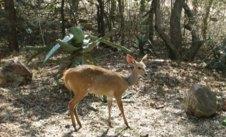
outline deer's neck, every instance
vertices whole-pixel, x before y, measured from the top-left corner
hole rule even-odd
[[[127,80],[128,86],[130,86],[136,83],[138,79],[138,75],[133,69],[131,73],[129,74],[131,75],[126,76],[125,78],[126,82]]]

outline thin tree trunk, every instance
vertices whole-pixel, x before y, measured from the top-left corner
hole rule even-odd
[[[174,3],[174,5],[172,9],[170,20],[170,38],[172,43],[180,54],[181,54],[182,40],[181,23],[180,24],[181,19],[181,15],[184,2],[184,0],[176,0]]]
[[[152,43],[153,43],[154,31],[154,2],[152,1],[149,12],[149,38]]]
[[[8,43],[9,43],[8,48],[12,50],[12,51],[16,51],[19,52],[19,47],[17,39],[17,26],[16,21],[17,23],[16,19],[17,21],[16,15],[16,11],[14,7],[14,1],[12,0],[4,0],[5,7],[7,19],[8,21],[7,27],[8,25],[8,37],[7,35]]]
[[[77,26],[78,16],[78,9],[79,1],[81,0],[69,0],[70,2],[70,14],[71,12],[70,16],[73,24],[74,22]]]
[[[171,0],[170,5],[171,3],[171,8],[170,6],[172,12],[174,0]]]
[[[108,27],[110,34],[109,38],[110,36],[110,41],[113,41],[113,37],[114,33],[112,31],[114,27],[115,16],[116,6],[116,0],[110,0],[110,5],[109,14]]]
[[[124,31],[125,26],[124,15],[124,0],[118,0],[119,13],[120,19],[120,31],[121,41],[121,45],[124,45],[125,38]]]
[[[61,34],[63,38],[65,35],[65,17],[64,10],[65,0],[62,0],[61,3],[61,23],[62,21],[61,26]]]
[[[110,8],[109,17],[110,23],[109,30],[111,31],[114,26],[115,13],[116,7],[116,1],[115,0],[111,0],[110,3]]]
[[[98,1],[97,8],[97,18],[98,30],[99,36],[103,37],[105,34],[105,29],[104,14],[104,2],[101,0],[96,0]]]
[[[173,44],[172,43],[169,36],[164,32],[162,25],[162,18],[161,20],[162,14],[160,8],[160,0],[153,0],[155,9],[155,28],[157,32],[165,43],[166,46],[169,52],[169,57],[174,60],[176,60],[180,58],[179,54],[177,50]]]
[[[188,24],[185,25],[185,28],[191,32],[192,38],[192,44],[190,48],[186,54],[186,60],[194,60],[194,59],[196,55],[203,43],[202,39],[201,41],[200,38],[200,37],[197,30],[198,30],[195,24],[196,24],[196,19],[193,12],[192,11],[186,3],[185,3],[183,7],[188,18],[189,19]]]
[[[211,6],[212,8],[213,0],[209,0],[207,3],[207,5],[205,9],[205,14],[203,18],[202,33],[203,39],[206,40],[207,31],[208,27],[208,20],[210,12]]]

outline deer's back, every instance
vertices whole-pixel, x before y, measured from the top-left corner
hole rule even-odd
[[[75,90],[81,90],[85,91],[92,92],[99,95],[105,95],[109,96],[117,94],[122,94],[121,91],[125,91],[128,86],[127,83],[121,75],[116,72],[102,68],[97,66],[91,65],[82,65],[75,68],[71,68],[67,70],[66,71],[64,74],[64,81],[69,83],[71,89],[75,92],[77,91]]]

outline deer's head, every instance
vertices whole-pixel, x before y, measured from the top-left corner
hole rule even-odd
[[[141,76],[146,75],[146,66],[144,62],[147,58],[147,54],[140,60],[142,61],[136,61],[133,56],[132,56],[128,54],[127,53],[126,59],[129,65],[130,63],[133,67],[133,72],[137,74],[138,75],[143,75]]]

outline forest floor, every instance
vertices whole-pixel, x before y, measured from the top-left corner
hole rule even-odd
[[[221,137],[225,136],[226,131],[226,127],[222,125],[222,121],[226,116],[226,112],[220,111],[211,118],[201,119],[190,116],[186,114],[183,108],[183,96],[184,92],[190,89],[193,84],[198,83],[204,84],[210,87],[213,91],[217,92],[226,91],[226,79],[219,74],[208,70],[204,68],[204,64],[199,62],[190,63],[182,62],[179,63],[168,60],[150,58],[147,62],[148,76],[141,78],[137,84],[129,88],[125,93],[123,97],[123,102],[126,116],[131,128],[126,129],[115,101],[113,102],[112,119],[113,128],[109,128],[107,122],[108,113],[107,108],[107,103],[102,102],[100,98],[89,95],[82,100],[78,106],[78,112],[83,126],[79,131],[75,132],[68,114],[67,104],[71,97],[70,93],[62,86],[59,86],[54,77],[57,73],[57,68],[53,61],[44,66],[41,66],[43,58],[34,59],[28,66],[33,71],[33,81],[28,85],[17,87],[0,88],[0,137],[23,136],[61,136],[65,137],[70,136],[78,137],[109,136],[137,137],[142,136],[153,136],[157,137],[162,136],[171,137],[192,136],[212,136]],[[123,56],[116,54],[109,54],[97,62],[99,65],[123,73],[128,73],[129,69]],[[25,55],[23,54],[17,56],[23,61],[26,61]],[[11,59],[8,57],[3,60]]]

